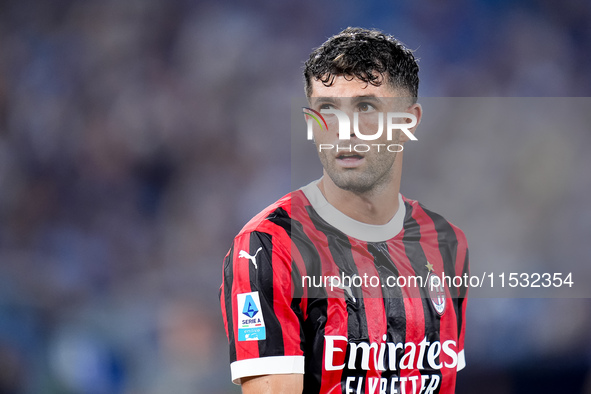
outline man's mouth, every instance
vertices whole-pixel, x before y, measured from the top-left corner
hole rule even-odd
[[[353,152],[340,152],[336,157],[337,162],[339,162],[342,166],[349,167],[354,167],[358,165],[363,161],[364,157],[361,155],[357,153]]]

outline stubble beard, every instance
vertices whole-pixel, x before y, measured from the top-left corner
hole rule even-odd
[[[379,190],[389,182],[394,166],[397,154],[394,152],[385,152],[365,156],[365,168],[339,168],[335,158],[330,157],[325,153],[320,155],[321,162],[326,172],[334,184],[341,189],[362,195],[367,195],[375,192]]]

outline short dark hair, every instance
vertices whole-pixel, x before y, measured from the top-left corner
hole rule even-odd
[[[331,37],[323,44],[312,52],[304,68],[305,87],[307,98],[312,95],[312,78],[320,81],[326,86],[331,86],[334,82],[335,77],[339,75],[349,76],[379,87],[384,81],[394,88],[402,88],[407,90],[410,95],[415,101],[418,94],[419,79],[418,75],[419,67],[413,53],[398,40],[392,36],[384,34],[378,30],[349,27],[338,34]]]

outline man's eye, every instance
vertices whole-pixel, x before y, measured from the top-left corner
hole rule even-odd
[[[360,112],[371,112],[375,110],[375,109],[371,104],[367,103],[360,103],[358,106],[359,113]]]
[[[334,109],[334,106],[331,104],[321,104],[319,108],[321,110],[326,109],[324,110]]]

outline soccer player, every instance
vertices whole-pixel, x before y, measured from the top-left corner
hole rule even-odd
[[[237,235],[224,261],[220,303],[230,347],[232,381],[242,385],[243,393],[454,393],[457,372],[465,366],[463,350],[467,288],[444,281],[444,276],[462,276],[468,272],[468,253],[466,240],[462,231],[437,214],[399,194],[403,146],[414,134],[422,115],[422,108],[416,101],[418,86],[418,66],[413,54],[394,38],[375,30],[349,28],[329,39],[312,52],[304,70],[306,94],[309,102],[308,119],[314,118],[313,135],[324,171],[320,179],[280,199],[252,219]],[[344,113],[352,120],[342,133],[341,121]]]

